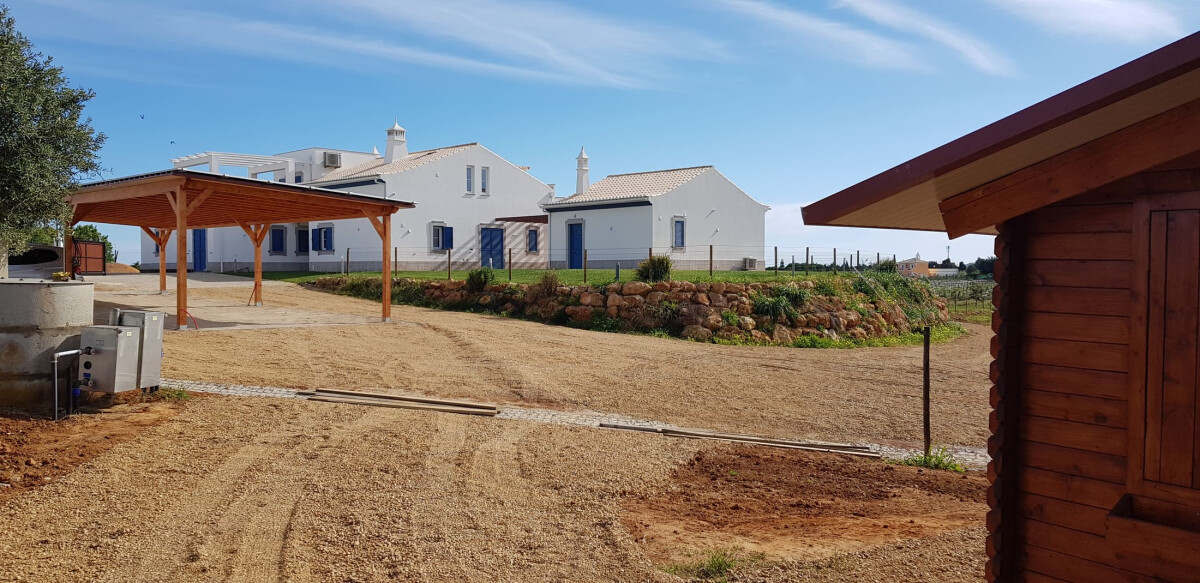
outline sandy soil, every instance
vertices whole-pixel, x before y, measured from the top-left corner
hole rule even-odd
[[[304,388],[333,387],[366,390],[399,389],[459,398],[614,412],[686,426],[788,437],[912,444],[920,442],[921,347],[838,350],[713,345],[635,335],[600,333],[499,317],[396,306],[392,324],[168,333],[163,376],[191,380]],[[936,443],[983,446],[987,436],[989,348],[990,329],[968,324],[966,337],[933,348],[933,434]],[[363,315],[378,314],[379,304],[285,285],[268,287],[265,301],[272,307],[302,315],[309,310]],[[218,303],[243,296],[244,289],[210,287],[193,290],[193,295]]]
[[[212,397],[193,402],[169,422],[147,428],[62,477],[0,504],[0,580],[7,581],[560,581],[678,581],[647,556],[622,519],[621,501],[650,504],[690,472],[694,478],[736,462],[755,481],[754,466],[800,463],[812,477],[828,469],[836,484],[850,484],[837,509],[846,521],[881,522],[889,503],[869,476],[855,488],[852,473],[902,472],[895,487],[930,493],[932,501],[961,505],[955,495],[975,505],[974,482],[949,473],[923,476],[871,462],[837,458],[777,457],[773,450],[738,448],[640,433],[565,427],[462,416],[273,399]],[[981,528],[976,526],[916,541],[903,540],[814,561],[803,558],[754,564],[734,580],[771,581],[805,580],[814,572],[829,580],[887,580],[972,581],[979,578],[982,553]],[[784,479],[768,487],[791,489],[790,497],[825,504],[831,488],[804,495],[801,484]],[[720,480],[697,491],[702,496],[737,499],[738,481]],[[764,506],[745,513],[769,516],[780,509]],[[905,503],[914,514],[923,511],[915,497]],[[750,497],[770,494],[768,489],[758,488]]]

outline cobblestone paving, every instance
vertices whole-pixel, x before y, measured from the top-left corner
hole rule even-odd
[[[539,408],[518,407],[505,405],[500,407],[496,419],[567,425],[598,427],[602,424],[613,424],[651,429],[676,428],[672,425],[657,421],[638,419],[617,414],[589,411],[563,411]],[[163,379],[161,385],[165,388],[243,397],[308,398],[308,393],[286,388],[219,384],[185,380]],[[965,446],[947,446],[946,451],[969,469],[978,470],[986,468],[989,458],[985,448]],[[858,442],[888,459],[902,459],[921,452],[920,448],[906,448]]]

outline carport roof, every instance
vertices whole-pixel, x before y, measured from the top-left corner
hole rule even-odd
[[[246,224],[271,224],[372,217],[392,214],[398,209],[415,207],[415,203],[363,195],[303,185],[269,181],[183,169],[172,169],[107,180],[83,185],[67,198],[74,208],[74,222],[84,221],[164,229],[176,228],[175,202],[168,193],[187,192],[188,228],[209,228],[235,226]]]

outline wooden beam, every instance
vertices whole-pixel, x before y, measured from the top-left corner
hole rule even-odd
[[[210,187],[205,189],[201,190],[197,197],[190,202],[187,206],[187,214],[190,216],[200,204],[202,204],[208,197],[212,195],[214,191]]]
[[[968,192],[942,201],[939,205],[950,238],[975,232],[1039,208],[1089,191],[1121,179],[1200,151],[1200,145],[1195,138],[1200,132],[1200,100],[1196,100],[1048,159]]]
[[[381,237],[382,249],[382,318],[383,322],[391,322],[391,300],[392,274],[391,255],[389,251],[391,247],[391,238],[392,222],[390,214],[381,217],[377,229]],[[369,217],[375,223],[375,217]]]
[[[160,294],[166,294],[166,269],[165,264],[167,244],[173,231],[170,229],[159,229],[156,234],[151,236],[155,239],[159,249],[159,258],[158,265]]]
[[[176,227],[177,239],[176,252],[177,274],[176,278],[177,294],[177,325],[179,330],[187,330],[187,232],[188,226],[186,208],[187,196],[186,191],[179,190],[174,198],[169,193],[167,196],[176,212]],[[166,254],[163,248],[160,252],[160,260]]]
[[[165,195],[172,209],[172,211],[177,218],[179,215],[179,207],[177,201],[177,193],[183,193],[182,189],[177,191],[169,191],[165,193]]]
[[[73,203],[73,207],[72,226],[85,220],[91,211],[95,209],[95,204],[91,203]]]
[[[74,204],[98,203],[155,196],[172,191],[178,191],[183,183],[183,178],[171,177],[160,181],[155,181],[132,185],[123,185],[119,183],[101,188],[93,188],[85,187],[77,191],[68,197],[69,201]]]
[[[367,210],[363,210],[362,213],[371,223],[381,238],[384,237],[384,223],[387,218],[381,219],[378,217],[373,215]]]

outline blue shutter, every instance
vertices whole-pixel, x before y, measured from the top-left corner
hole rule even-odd
[[[323,250],[320,243],[321,229],[317,228],[311,230],[311,249],[315,251],[319,251]]]
[[[326,247],[325,250],[330,251],[334,251],[333,227],[326,227],[322,230],[326,231],[325,242]]]
[[[454,246],[453,241],[453,227],[443,227],[443,249],[453,249]]]
[[[286,233],[284,229],[271,229],[271,247],[270,251],[274,253],[285,253],[285,239]]]

